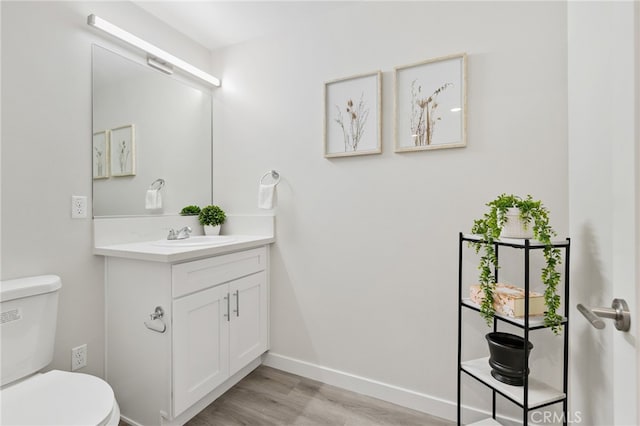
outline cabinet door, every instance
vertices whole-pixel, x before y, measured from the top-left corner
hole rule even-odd
[[[227,285],[221,285],[174,300],[173,305],[173,413],[174,417],[181,413],[226,380],[229,376],[229,297]]]
[[[229,285],[231,297],[230,348],[230,374],[232,375],[243,367],[266,351],[268,347],[267,341],[268,337],[268,303],[266,274],[265,271],[233,281]]]

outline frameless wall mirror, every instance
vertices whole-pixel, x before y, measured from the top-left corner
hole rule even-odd
[[[203,206],[211,203],[212,195],[211,169],[212,139],[212,101],[210,92],[185,83],[99,46],[92,46],[93,97],[93,139],[92,143],[93,179],[93,216],[131,216],[169,214],[177,214],[183,206],[194,204]],[[159,189],[158,179],[165,181],[158,198],[149,188]]]

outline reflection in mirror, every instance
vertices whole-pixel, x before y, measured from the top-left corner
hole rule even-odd
[[[196,88],[101,47],[93,45],[93,216],[127,216],[177,214],[183,206],[195,204],[203,206],[211,203],[212,102],[209,90]],[[164,186],[158,191],[153,191],[158,185],[150,186],[158,179],[164,180]]]

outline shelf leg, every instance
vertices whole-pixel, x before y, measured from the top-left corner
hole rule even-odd
[[[459,232],[459,256],[458,263],[459,267],[458,274],[458,349],[457,354],[458,358],[457,373],[457,425],[462,426],[461,411],[461,354],[462,350],[461,346],[462,342],[462,335],[461,337],[462,329],[462,267],[463,245],[463,234]]]
[[[569,265],[570,259],[570,239],[566,238],[569,244],[565,248],[565,257],[564,280],[565,289],[564,300],[564,313],[566,320],[563,330],[564,334],[564,343],[563,354],[564,358],[563,373],[563,391],[565,394],[565,399],[563,402],[563,411],[564,417],[563,422],[563,426],[567,426],[568,422],[568,361],[569,355],[568,351],[569,345],[569,285],[570,269]]]
[[[496,419],[497,394],[495,390],[492,390],[492,417],[495,421]],[[496,259],[496,263],[499,264],[499,246],[495,243],[494,248]],[[493,332],[498,332],[497,328],[498,321],[494,315],[493,324]],[[496,284],[499,279],[498,267],[494,271],[494,276]]]
[[[525,306],[524,313],[524,363],[525,371],[523,381],[523,406],[523,425],[526,426],[528,423],[528,388],[529,358],[529,323],[530,301],[529,297],[530,291],[530,242],[527,238],[525,241],[524,256],[524,265],[525,295],[524,302]]]

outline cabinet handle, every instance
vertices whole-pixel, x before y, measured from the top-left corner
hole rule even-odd
[[[227,311],[225,315],[224,313],[224,317],[226,317],[227,321],[230,321],[230,299],[229,294],[228,292],[224,298],[226,300],[227,304]]]
[[[239,317],[239,290],[236,290],[234,293],[234,294],[236,298],[236,308],[234,311],[235,314],[236,312],[236,317]]]

